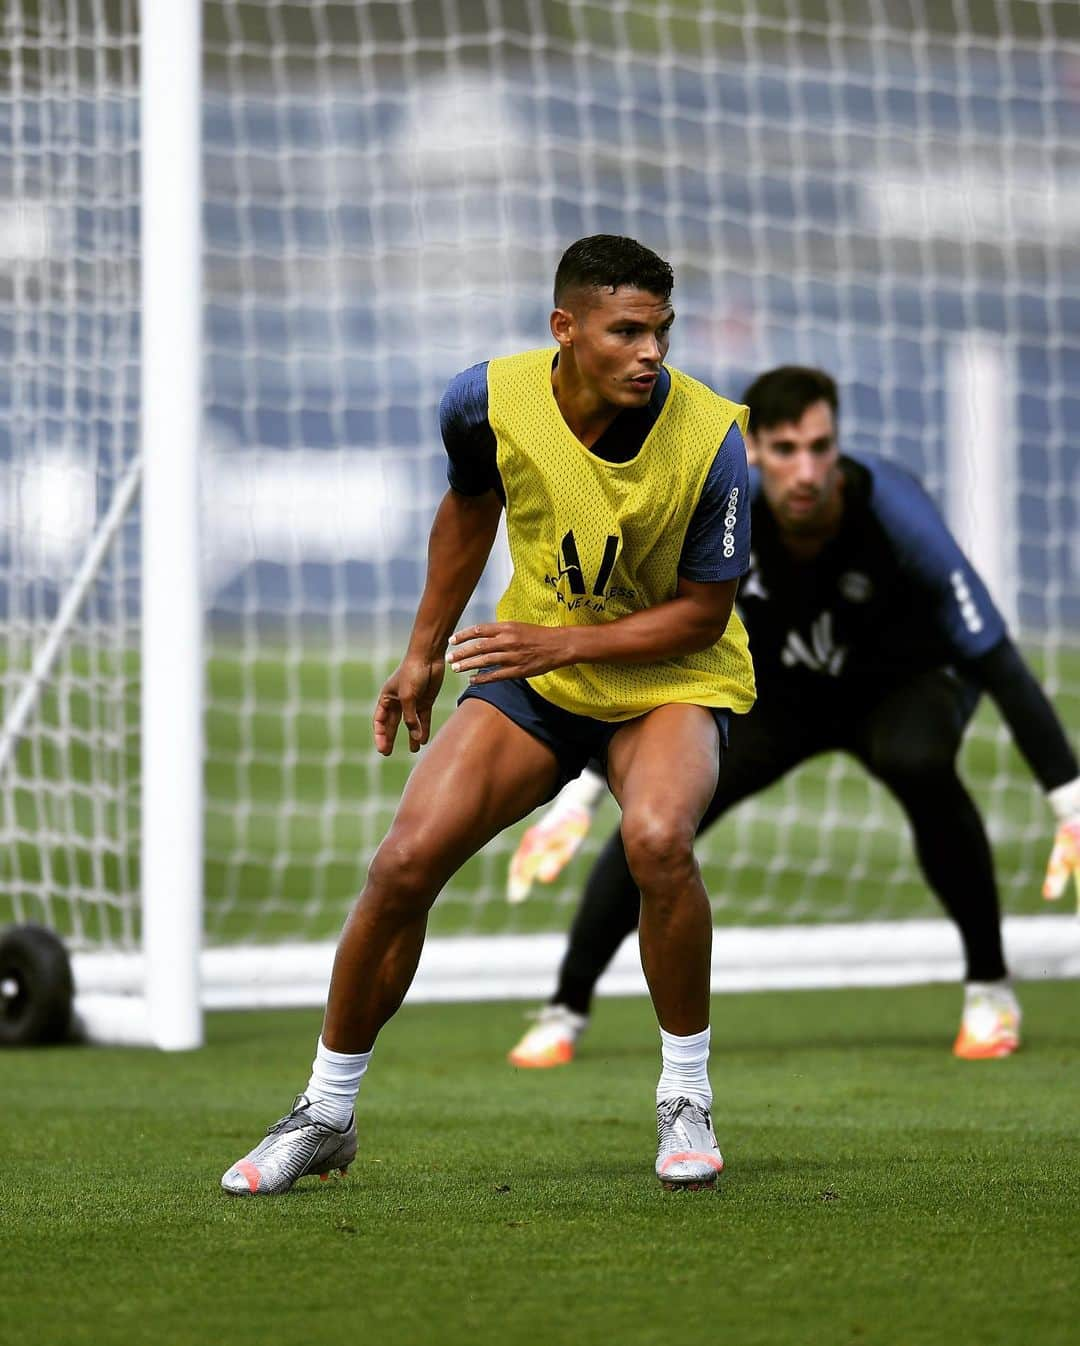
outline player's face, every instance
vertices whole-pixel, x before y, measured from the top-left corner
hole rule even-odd
[[[823,400],[809,406],[798,421],[760,429],[748,438],[749,457],[760,469],[762,487],[767,503],[781,526],[788,531],[813,533],[834,519],[840,488],[839,452],[834,415],[828,403]]]
[[[674,314],[670,300],[635,288],[623,287],[615,291],[591,290],[585,295],[568,299],[566,307],[554,310],[551,321],[552,331],[564,353],[572,356],[578,379],[597,399],[620,408],[645,406],[649,401],[668,350]]]

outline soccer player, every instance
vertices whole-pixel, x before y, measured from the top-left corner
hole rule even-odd
[[[981,691],[992,696],[1058,817],[1060,825],[1043,893],[1060,897],[1072,872],[1080,885],[1080,788],[1077,760],[1047,699],[1010,638],[989,595],[918,483],[902,469],[870,457],[841,455],[837,440],[838,393],[832,377],[815,369],[783,367],[762,374],[748,389],[753,556],[738,596],[754,659],[759,697],[751,713],[735,722],[717,791],[702,818],[701,830],[811,757],[827,751],[846,751],[889,788],[907,814],[924,874],[960,933],[966,962],[965,1008],[953,1052],[966,1060],[1007,1056],[1019,1046],[1020,1008],[1007,976],[990,848],[983,823],[955,768],[963,734]],[[590,874],[552,1001],[509,1056],[517,1066],[549,1067],[570,1061],[586,1023],[596,981],[638,919],[638,895],[619,835],[610,839]],[[509,896],[520,901],[536,877],[551,881],[584,837],[602,782],[587,771],[526,834],[511,865]]]
[[[558,264],[550,326],[556,345],[476,365],[453,380],[439,409],[451,483],[432,524],[425,586],[405,658],[381,690],[373,719],[376,747],[390,754],[401,722],[414,752],[428,741],[432,707],[444,678],[448,638],[451,669],[470,676],[457,708],[414,770],[338,943],[324,1022],[309,1083],[288,1114],[221,1179],[225,1190],[238,1195],[284,1193],[300,1176],[345,1168],[357,1151],[353,1106],[379,1030],[400,1006],[418,965],[429,908],[451,875],[492,837],[551,797],[598,757],[621,809],[626,861],[642,896],[640,939],[643,965],[660,1026],[662,1070],[657,1090],[658,1176],[666,1186],[711,1187],[723,1165],[712,1127],[708,1072],[711,911],[692,849],[697,824],[714,793],[729,711],[745,712],[753,702],[753,671],[733,596],[749,559],[745,409],[665,364],[673,318],[671,268],[634,240],[601,234],[573,243]],[[504,506],[513,572],[495,621],[454,630],[487,560]]]

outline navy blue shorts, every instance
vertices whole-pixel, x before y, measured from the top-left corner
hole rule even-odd
[[[548,701],[533,690],[525,679],[509,679],[485,684],[468,686],[458,699],[458,705],[470,698],[486,701],[553,751],[557,760],[558,777],[550,797],[554,797],[567,782],[577,777],[591,761],[605,774],[608,746],[615,733],[633,720],[610,722],[568,712]],[[728,742],[728,710],[709,707],[718,728],[721,758]]]

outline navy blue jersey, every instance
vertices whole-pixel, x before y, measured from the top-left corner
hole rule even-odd
[[[743,503],[749,496],[745,448],[740,430],[734,423],[718,449],[684,539],[678,573],[692,582],[709,583],[738,578],[746,573],[750,557],[750,513]],[[493,489],[505,500],[497,465],[496,438],[488,419],[487,361],[456,375],[446,390],[439,407],[441,431],[448,456],[447,477],[452,488],[464,494],[479,495]],[[671,386],[670,374],[663,367],[647,406],[622,410],[589,451],[608,462],[628,462],[638,453],[663,408]]]
[[[883,460],[845,454],[839,461],[844,480],[844,508],[839,531],[812,560],[798,560],[783,546],[775,520],[762,494],[759,472],[751,471],[751,519],[753,546],[750,572],[739,589],[739,609],[748,630],[759,690],[819,695],[833,690],[845,696],[871,692],[930,668],[965,664],[990,652],[1007,635],[1003,619],[922,486],[909,473]]]

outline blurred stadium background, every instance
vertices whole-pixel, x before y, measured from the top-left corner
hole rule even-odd
[[[398,654],[423,577],[425,535],[445,480],[434,407],[453,373],[489,355],[546,343],[550,278],[564,245],[588,232],[631,233],[671,258],[678,280],[672,362],[734,396],[764,366],[790,360],[829,367],[842,385],[842,443],[895,459],[919,474],[970,545],[1070,727],[1080,720],[1080,14],[1074,3],[848,0],[510,0],[367,3],[213,0],[203,5],[202,212],[203,231],[202,576],[206,618],[205,929],[208,946],[324,941],[335,936],[409,768],[374,756],[367,726],[374,691]],[[139,448],[139,22],[135,0],[6,0],[0,57],[0,604],[4,709],[9,714],[89,547],[134,470]],[[80,951],[139,948],[139,502],[134,498],[63,640],[1,779],[0,922],[42,921]],[[744,808],[701,843],[718,922],[738,927],[851,923],[856,948],[866,921],[935,917],[898,812],[869,781],[833,759],[814,766]],[[983,711],[967,748],[965,769],[987,813],[1009,913],[1034,915],[1051,829],[1045,804],[991,713]],[[560,931],[594,850],[590,846],[555,892],[512,910],[501,899],[513,832],[464,869],[438,903],[431,928],[444,936]],[[484,612],[499,589],[497,561],[476,600]],[[474,995],[506,993],[506,979],[467,984]]]

